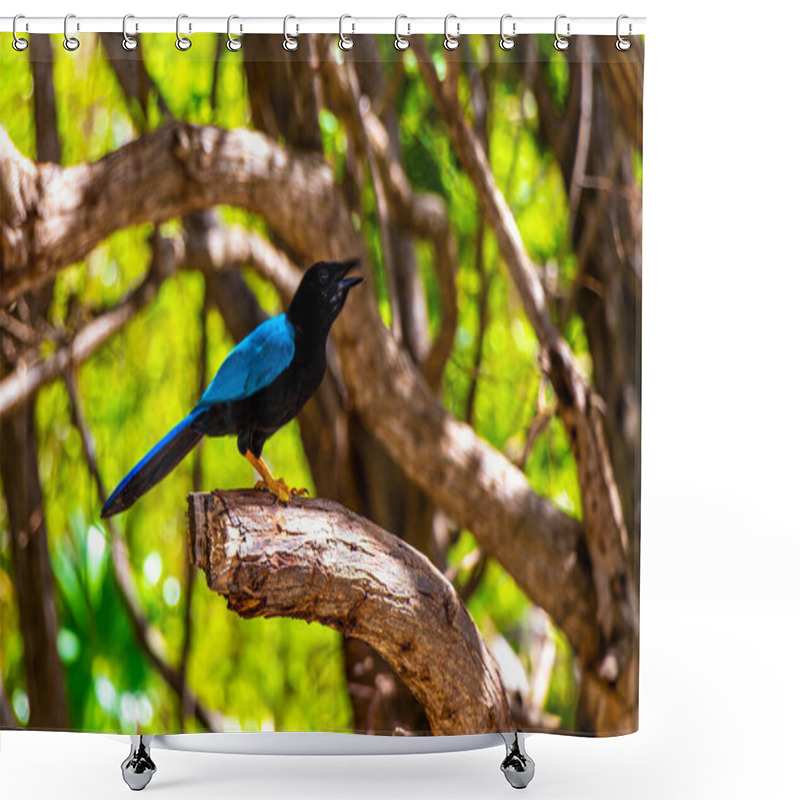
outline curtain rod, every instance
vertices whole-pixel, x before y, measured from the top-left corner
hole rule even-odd
[[[281,34],[287,32],[293,36],[312,33],[349,35],[363,33],[395,35],[396,30],[402,36],[417,34],[443,34],[446,30],[453,36],[469,34],[500,34],[501,17],[460,17],[450,14],[446,23],[444,17],[357,17],[346,15],[342,17],[235,17],[230,30],[236,36],[244,33]],[[573,17],[558,15],[557,30],[561,36],[587,35],[617,36],[617,17]],[[502,23],[505,34],[513,36],[528,34],[553,34],[556,26],[556,17],[519,17],[505,14]],[[69,15],[68,32],[71,37],[83,33],[122,32],[122,17],[86,17]],[[180,15],[180,33],[185,36],[197,33],[227,33],[229,18]],[[176,33],[177,18],[173,17],[143,17],[129,16],[126,25],[127,33]],[[21,17],[17,21],[16,34],[35,33],[65,34],[65,17]],[[624,37],[644,34],[646,18],[642,17],[622,17],[620,32]],[[12,32],[14,17],[0,17],[0,32]]]

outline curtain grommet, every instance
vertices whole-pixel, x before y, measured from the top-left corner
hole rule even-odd
[[[73,52],[79,48],[80,42],[78,38],[74,36],[69,36],[68,29],[69,20],[77,18],[75,14],[67,14],[64,19],[64,33],[63,48],[69,52]],[[76,32],[79,31],[79,24],[76,24]]]
[[[289,52],[293,52],[297,50],[299,45],[298,39],[289,35],[288,30],[288,24],[290,20],[296,20],[296,17],[292,15],[288,15],[284,17],[283,30],[284,39],[282,47]],[[299,29],[297,31],[299,34]]]
[[[243,43],[241,39],[233,36],[231,30],[231,25],[232,21],[240,18],[236,15],[232,15],[228,17],[227,26],[227,40],[226,47],[231,52],[237,52],[241,50],[243,46]],[[241,32],[241,25],[240,27],[240,34]]]
[[[555,19],[554,28],[555,41],[554,39],[554,48],[561,52],[566,51],[570,45],[569,35],[570,37],[570,24],[568,20],[567,24],[567,33],[566,37],[559,34],[558,29],[558,24],[561,19],[567,19],[567,16],[563,14],[558,14]]]
[[[445,17],[444,24],[444,34],[443,47],[449,51],[453,51],[459,48],[460,42],[458,37],[460,36],[460,22],[459,22],[456,14],[449,14]],[[456,19],[456,35],[454,36],[449,33],[448,28],[448,24],[451,19]]]
[[[354,19],[348,14],[343,14],[339,20],[339,39],[338,46],[343,51],[348,51],[354,48],[355,42],[353,38],[344,35],[343,28],[344,21],[347,19]],[[355,26],[353,23],[351,33],[355,33]]]
[[[617,40],[615,44],[617,50],[621,52],[626,52],[632,47],[632,43],[629,39],[622,36],[620,30],[622,20],[627,20],[630,18],[626,15],[621,15],[617,18],[616,31]],[[629,21],[628,26],[628,35],[631,34],[632,27]]]
[[[14,16],[12,24],[12,33],[13,37],[12,46],[17,52],[23,52],[29,47],[29,41],[22,37],[18,36],[17,29],[18,20],[27,18],[23,15],[19,14]]]
[[[500,38],[499,45],[502,50],[509,51],[515,47],[516,25],[511,14],[503,14],[500,20]],[[507,35],[504,30],[504,24],[507,19],[512,19],[511,36]]]
[[[401,36],[399,32],[399,23],[401,19],[409,19],[406,15],[402,14],[395,17],[395,37],[394,48],[401,52],[407,50],[411,44],[409,39],[404,36]],[[407,23],[408,30],[406,36],[410,35],[410,24]]]
[[[188,14],[179,14],[176,20],[176,41],[175,45],[178,50],[184,52],[190,49],[192,43],[190,39],[182,34],[180,30],[180,24],[182,19],[188,18]],[[189,34],[191,34],[191,23],[189,23]]]
[[[127,23],[129,19],[135,19],[134,14],[127,14],[123,17],[122,26],[122,35],[123,37],[121,43],[122,48],[128,51],[134,51],[138,46],[138,40],[132,36],[127,31]],[[136,24],[135,29],[138,33],[138,24]]]

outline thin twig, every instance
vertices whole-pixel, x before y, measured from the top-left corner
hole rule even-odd
[[[9,334],[15,339],[24,344],[30,346],[35,346],[41,343],[41,335],[31,326],[4,311],[0,311],[0,328]]]
[[[122,603],[128,615],[141,648],[164,680],[180,698],[185,695],[187,707],[207,731],[221,730],[220,716],[205,707],[190,689],[183,691],[180,672],[167,661],[166,646],[162,634],[146,617],[138,598],[127,546],[121,533],[113,519],[107,522],[110,539],[113,570]],[[101,503],[106,503],[107,493],[99,470],[94,439],[83,414],[72,371],[65,372],[64,379],[70,401],[72,421],[80,436],[83,452]]]
[[[19,361],[14,371],[0,382],[0,417],[18,407],[42,387],[64,373],[70,366],[79,364],[122,328],[136,313],[154,298],[164,276],[160,271],[151,270],[139,286],[124,297],[118,304],[93,319],[80,330],[68,344],[58,348],[52,356],[37,363],[27,363],[24,358]]]
[[[578,207],[581,195],[591,139],[593,86],[592,77],[593,64],[590,60],[586,59],[581,63],[580,102],[580,113],[577,140],[569,190],[569,228],[571,233],[574,227]]]
[[[480,550],[478,559],[464,584],[456,587],[464,603],[467,603],[479,586],[485,575],[489,560],[487,555],[484,551]]]
[[[469,384],[465,408],[465,422],[474,428],[474,415],[478,381],[482,365],[484,341],[489,321],[488,304],[490,285],[490,277],[487,272],[485,261],[484,241],[485,223],[483,215],[479,213],[477,223],[475,237],[475,266],[480,278],[479,297],[478,302],[479,324],[474,363]],[[469,40],[465,41],[469,76],[472,89],[471,100],[475,116],[475,126],[478,137],[488,158],[489,154],[489,121],[490,108],[482,77],[469,51]]]
[[[214,62],[212,76],[212,82],[210,92],[211,112],[215,114],[218,106],[218,99],[217,95],[219,84],[219,73],[221,61],[224,51],[225,46],[224,44],[226,37],[219,33],[216,39]]]
[[[600,226],[607,212],[613,193],[609,192],[599,192],[592,207],[587,213],[580,240],[577,247],[577,261],[576,270],[571,289],[564,303],[562,303],[558,317],[559,326],[562,330],[573,314],[577,301],[577,296],[580,289],[587,288],[602,297],[604,286],[586,273],[590,253],[592,252]],[[613,176],[617,170],[624,151],[624,140],[620,138],[616,142],[605,174],[597,179],[602,182],[613,181]]]
[[[364,126],[363,117],[369,106],[369,98],[361,94],[356,73],[351,63],[346,70],[346,79],[354,102],[359,111],[355,116],[361,128],[361,140],[372,180],[378,220],[378,226],[381,242],[392,320],[392,330],[397,340],[401,339],[401,319],[399,305],[397,278],[392,249],[389,222],[389,211],[385,188],[381,176],[374,151],[369,145],[369,139]]]
[[[190,713],[191,707],[187,680],[189,660],[192,642],[192,603],[194,595],[195,571],[188,542],[184,540],[185,563],[184,568],[184,607],[183,624],[184,632],[179,664],[179,672],[181,680],[181,714],[182,726],[185,730],[185,722]],[[200,320],[201,332],[200,351],[199,355],[200,367],[198,374],[198,389],[196,396],[200,396],[205,388],[207,380],[208,340],[208,325],[209,295],[207,283],[204,282],[203,303]],[[201,490],[203,473],[202,464],[203,440],[195,448],[192,472],[192,490],[197,493]]]

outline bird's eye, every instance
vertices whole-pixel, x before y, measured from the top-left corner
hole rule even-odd
[[[319,280],[321,284],[326,284],[328,280],[329,275],[328,274],[328,270],[324,268],[320,271],[319,276]]]

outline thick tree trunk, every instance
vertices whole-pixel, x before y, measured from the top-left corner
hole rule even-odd
[[[36,396],[32,393],[13,413],[3,418],[0,424],[0,473],[8,514],[15,591],[19,608],[20,627],[23,639],[29,709],[28,725],[32,728],[64,729],[68,727],[68,714],[63,673],[57,647],[58,622],[52,571],[38,466],[38,448],[35,424]],[[37,157],[40,162],[60,162],[61,150],[57,130],[52,69],[52,54],[49,37],[31,37],[31,57],[37,142]],[[20,301],[12,313],[34,328],[47,311],[52,294],[52,284],[46,284]],[[4,378],[13,368],[16,361],[16,347],[4,329],[0,335],[0,377]]]
[[[25,667],[30,713],[28,727],[40,729],[66,729],[68,721],[62,668],[57,649],[58,622],[54,594],[54,585],[38,468],[35,422],[35,398],[2,419],[0,426],[0,469],[8,516],[15,591],[19,609],[19,618],[24,648]]]
[[[369,643],[389,662],[425,708],[433,733],[445,735],[515,730],[497,668],[472,619],[452,586],[424,556],[391,534],[333,502],[319,499],[294,499],[286,507],[261,490],[189,495],[189,533],[194,563],[206,573],[209,588],[227,597],[229,607],[245,618],[286,616],[318,622]]]

